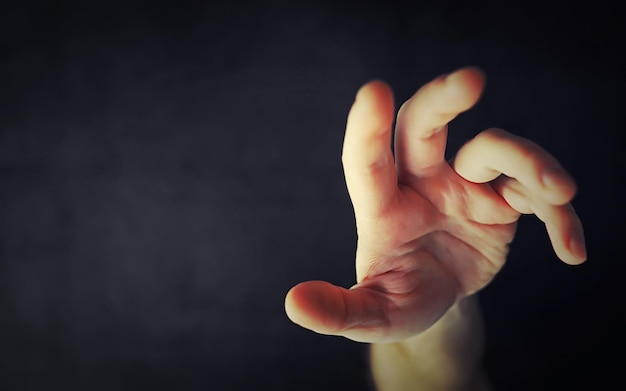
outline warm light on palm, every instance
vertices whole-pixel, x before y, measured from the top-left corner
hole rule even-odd
[[[424,331],[440,318],[456,301],[479,290],[489,283],[504,264],[520,213],[534,213],[545,222],[557,255],[567,263],[581,263],[585,258],[581,224],[569,203],[575,192],[575,184],[554,158],[535,144],[501,130],[493,129],[481,133],[461,149],[451,164],[444,160],[448,121],[475,104],[483,90],[484,78],[479,70],[468,68],[435,80],[420,89],[399,111],[396,123],[395,156],[391,153],[390,144],[394,107],[391,91],[383,82],[372,82],[361,88],[348,118],[343,157],[347,185],[354,206],[359,240],[356,257],[357,284],[349,290],[316,280],[293,287],[286,299],[287,313],[294,322],[323,334],[334,334],[365,342],[382,342],[400,340]]]

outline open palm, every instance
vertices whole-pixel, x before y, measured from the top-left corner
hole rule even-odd
[[[349,114],[344,142],[343,161],[347,185],[354,206],[358,235],[356,262],[357,284],[348,290],[319,280],[298,284],[286,296],[286,310],[292,321],[319,333],[337,335],[364,342],[389,342],[404,339],[423,331],[432,325],[457,301],[478,291],[490,282],[506,261],[509,243],[513,240],[517,220],[522,213],[534,213],[544,222],[556,253],[565,262],[576,265],[586,259],[582,226],[569,202],[576,192],[574,182],[555,159],[536,144],[498,129],[487,129],[463,146],[451,163],[444,160],[448,122],[477,103],[484,87],[484,77],[478,69],[466,68],[434,80],[422,87],[398,112],[395,133],[395,157],[391,150],[391,143],[394,103],[390,88],[382,82],[374,81],[362,87]]]

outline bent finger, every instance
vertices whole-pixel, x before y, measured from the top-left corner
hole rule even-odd
[[[538,145],[531,141],[514,135],[501,129],[494,129],[484,131],[468,142],[460,149],[452,163],[455,171],[466,180],[479,183],[489,182],[502,174],[517,180],[532,193],[547,203],[554,205],[563,205],[568,203],[573,197],[576,191],[576,184],[555,158]]]
[[[527,214],[534,214],[544,223],[556,255],[564,262],[570,264],[580,264],[586,260],[586,252],[583,228],[580,220],[571,204],[559,205],[552,205],[536,197],[515,179],[500,176],[492,185],[495,191],[514,209],[520,213]]]
[[[582,224],[570,203],[560,206],[550,205],[543,202],[532,202],[531,200],[530,205],[535,215],[544,222],[555,253],[563,262],[574,265],[582,263],[586,260],[586,253],[584,235]]]

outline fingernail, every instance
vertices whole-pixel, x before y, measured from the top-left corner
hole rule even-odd
[[[585,241],[584,236],[581,231],[580,233],[575,234],[570,238],[569,243],[570,250],[578,259],[586,260],[587,256]]]
[[[553,188],[559,186],[561,179],[566,175],[563,169],[557,166],[553,166],[548,168],[544,170],[542,177],[542,181],[544,186],[549,188]]]
[[[453,71],[452,73],[446,73],[442,74],[436,78],[435,79],[435,80],[439,79],[443,81],[446,81],[450,75],[452,75]]]

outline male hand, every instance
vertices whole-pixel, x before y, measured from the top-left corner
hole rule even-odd
[[[391,149],[394,103],[391,89],[381,81],[370,82],[360,89],[348,117],[342,157],[347,186],[354,207],[358,236],[356,259],[357,284],[348,290],[319,280],[299,284],[288,293],[285,304],[288,316],[297,324],[322,334],[340,335],[361,342],[390,342],[404,339],[428,329],[457,301],[478,291],[491,281],[504,264],[520,214],[534,214],[545,223],[553,248],[560,259],[569,264],[581,264],[586,258],[582,225],[569,202],[576,192],[576,185],[553,156],[534,143],[499,129],[486,130],[464,145],[451,163],[444,160],[448,122],[477,103],[484,87],[484,75],[476,68],[465,68],[427,83],[399,109],[395,131],[395,159]]]

